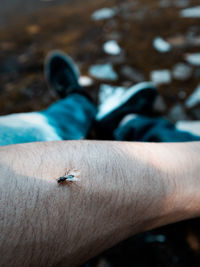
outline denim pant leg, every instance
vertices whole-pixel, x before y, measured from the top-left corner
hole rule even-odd
[[[88,98],[83,95],[74,93],[74,94],[69,95],[64,99],[54,103],[50,107],[45,110],[41,112],[47,119],[49,124],[56,129],[56,133],[64,140],[77,140],[85,138],[87,136],[90,129],[93,121],[96,115],[96,108],[95,104],[91,102]]]
[[[88,100],[85,96],[77,94],[73,94],[68,96],[64,99],[58,101],[53,104],[45,110],[40,112],[35,112],[14,114],[5,116],[0,116],[0,145],[8,145],[20,143],[43,141],[72,140],[80,139],[86,137],[91,126],[93,120],[96,114],[96,108],[94,104]]]
[[[192,134],[188,132],[178,130],[175,125],[168,121],[162,118],[152,118],[136,115],[136,116],[123,125],[118,127],[114,132],[115,140],[122,141],[132,141],[155,142],[175,142],[196,141],[200,141],[200,137]]]

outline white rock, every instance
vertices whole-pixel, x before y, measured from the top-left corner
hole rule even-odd
[[[191,108],[200,103],[200,84],[193,93],[193,94],[190,95],[185,104],[187,106],[185,107]]]
[[[94,77],[101,80],[107,80],[114,81],[118,79],[118,75],[117,74],[114,70],[112,65],[108,63],[107,64],[99,65],[95,65],[91,66],[89,70],[89,74]]]
[[[191,54],[186,54],[185,58],[188,63],[195,66],[200,66],[200,53],[193,53]]]
[[[189,132],[195,135],[200,136],[200,121],[180,121],[176,123],[176,127],[178,130],[185,131]]]
[[[168,84],[171,82],[171,75],[170,71],[166,69],[167,70],[155,70],[151,72],[150,77],[151,75],[151,80],[155,85]]]
[[[172,74],[175,79],[184,81],[185,80],[189,79],[191,77],[192,73],[192,69],[191,67],[184,63],[179,63],[177,64],[173,67]]]
[[[100,9],[96,11],[92,14],[92,19],[97,21],[100,20],[108,19],[114,17],[116,13],[116,11],[110,8],[104,8]]]
[[[135,69],[128,65],[123,65],[120,70],[121,74],[126,77],[126,79],[130,80],[131,81],[137,82],[141,82],[145,80],[145,78],[143,74],[136,69]]]
[[[87,87],[87,86],[91,86],[93,83],[93,81],[90,77],[86,76],[81,76],[79,79],[80,86],[81,85]]]
[[[153,41],[153,45],[156,50],[162,53],[165,53],[170,51],[171,49],[171,45],[162,38],[160,37],[156,37]]]
[[[121,53],[121,49],[117,42],[114,40],[109,40],[111,41],[107,41],[103,46],[103,50],[104,48],[105,53],[113,55],[119,55]]]
[[[189,8],[181,10],[180,12],[180,16],[186,18],[200,18],[200,6],[196,6],[196,7]]]

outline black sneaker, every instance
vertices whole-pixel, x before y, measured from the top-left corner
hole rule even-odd
[[[79,83],[79,79],[80,73],[78,69],[73,61],[69,56],[64,53],[60,51],[53,51],[48,54],[45,61],[45,68],[44,70],[46,79],[50,88],[54,90],[61,98],[66,97],[69,93],[74,92],[79,92],[83,90],[84,92],[84,90]]]
[[[152,113],[153,108],[153,104],[157,95],[157,90],[151,82],[143,82],[133,86],[129,89],[122,95],[116,95],[114,94],[110,97],[103,103],[99,106],[99,110],[96,117],[96,129],[98,138],[103,139],[112,140],[114,131],[118,126],[120,122],[126,115],[134,113],[136,114],[149,115]]]

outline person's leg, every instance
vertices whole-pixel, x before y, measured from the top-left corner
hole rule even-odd
[[[155,142],[174,142],[195,141],[200,141],[200,136],[198,136],[189,132],[180,130],[172,123],[162,118],[151,118],[139,115],[136,115],[131,118],[121,123],[118,128],[114,129],[114,134],[115,140],[126,141],[132,141]]]
[[[45,71],[50,87],[58,93],[63,99],[56,102],[44,111],[27,113],[15,114],[0,117],[0,145],[7,145],[19,143],[42,141],[73,140],[85,138],[88,133],[96,113],[96,108],[94,104],[83,88],[79,85],[78,78],[78,74],[76,71],[76,66],[70,58],[64,54],[56,51],[52,53],[47,59],[45,67]]]
[[[97,122],[101,127],[105,131],[101,131],[104,135],[105,139],[113,139],[119,141],[135,141],[158,142],[173,142],[196,141],[200,141],[200,135],[193,134],[188,131],[184,131],[170,122],[162,118],[153,118],[148,116],[151,114],[153,109],[153,104],[156,94],[156,89],[149,83],[142,83],[128,89],[125,94],[115,101],[115,95],[113,95],[102,104],[96,118]],[[113,106],[108,104],[113,103]]]
[[[64,99],[58,101],[52,105],[46,110],[39,112],[37,112],[14,114],[0,117],[0,145],[6,145],[31,142],[44,141],[69,140],[74,140],[81,139],[86,137],[91,126],[93,120],[95,116],[96,111],[95,105],[82,95],[76,94],[72,94]]]
[[[114,94],[110,97],[105,100],[99,107],[98,112],[96,118],[96,123],[97,135],[99,139],[108,140],[114,140],[114,131],[118,126],[120,122],[127,114],[134,113],[146,115],[152,112],[152,107],[155,99],[157,95],[157,90],[154,85],[150,82],[144,82],[133,86],[126,91],[123,95]]]
[[[47,109],[40,114],[44,115],[47,119],[48,123],[55,129],[57,134],[64,140],[76,140],[85,138],[88,134],[88,133],[96,114],[96,108],[94,104],[87,98],[85,96],[78,93],[74,93],[69,95],[64,99],[57,102],[53,104]]]

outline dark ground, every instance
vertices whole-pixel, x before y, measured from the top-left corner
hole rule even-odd
[[[83,74],[88,75],[88,68],[93,64],[112,62],[119,76],[119,80],[113,84],[128,86],[136,82],[138,77],[126,78],[121,70],[124,65],[130,66],[140,73],[140,77],[144,76],[144,80],[150,80],[150,71],[158,69],[172,69],[175,64],[184,61],[184,55],[187,53],[200,51],[200,45],[193,45],[186,43],[186,36],[200,37],[200,19],[184,19],[179,16],[180,7],[175,6],[175,1],[166,0],[169,4],[167,8],[159,5],[161,1],[151,0],[124,1],[116,0],[73,0],[53,2],[28,1],[24,4],[22,0],[15,0],[15,7],[11,11],[7,1],[3,0],[4,11],[0,11],[0,22],[1,26],[0,35],[0,114],[4,114],[36,110],[44,108],[54,101],[56,97],[47,87],[43,77],[43,64],[46,54],[53,49],[60,49],[70,54],[79,65]],[[93,261],[90,265],[99,267],[114,266],[132,266],[136,267],[151,266],[200,266],[200,220],[192,220],[192,221],[176,224],[137,236],[112,249]],[[192,74],[187,80],[183,81],[173,79],[169,85],[160,86],[159,91],[167,107],[161,106],[162,111],[166,117],[174,121],[178,119],[200,119],[200,110],[198,106],[190,110],[185,107],[185,100],[194,90],[200,81],[200,71],[199,67],[193,67]],[[91,20],[91,14],[96,10],[103,7],[114,7],[118,7],[120,12],[113,18],[108,20],[95,22]],[[101,50],[104,42],[113,38],[117,39],[124,52],[124,57],[108,56]],[[161,36],[172,43],[172,50],[166,54],[161,54],[152,47],[152,40],[157,36]],[[87,89],[97,102],[100,82],[95,80],[95,84]],[[189,6],[198,5],[199,0],[191,0]],[[182,110],[177,113],[171,110],[178,105]]]

